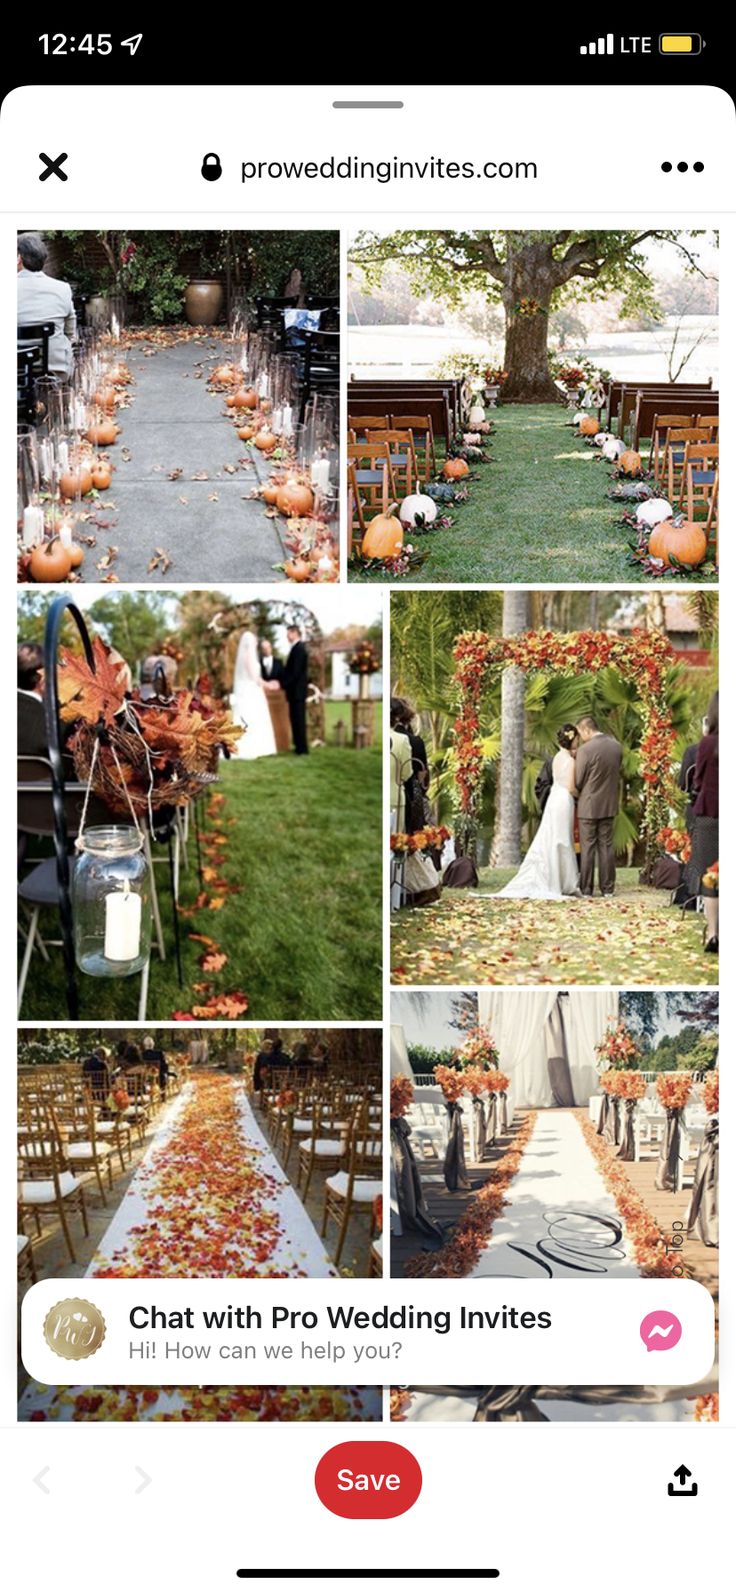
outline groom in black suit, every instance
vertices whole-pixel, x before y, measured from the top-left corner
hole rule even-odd
[[[309,660],[308,651],[297,625],[292,624],[287,627],[287,637],[290,644],[290,650],[284,667],[282,684],[288,700],[292,735],[295,754],[306,755],[309,749],[307,736],[306,709],[309,678]]]

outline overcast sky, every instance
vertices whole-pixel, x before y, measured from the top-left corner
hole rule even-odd
[[[380,599],[369,587],[340,586],[329,584],[310,584],[303,587],[288,582],[276,586],[272,584],[220,585],[216,588],[236,602],[259,600],[270,601],[299,602],[311,610],[325,633],[350,624],[368,626],[381,617]],[[74,588],[74,602],[84,611],[100,598],[115,595],[109,585],[80,585]],[[179,590],[164,588],[163,595],[171,598],[172,607],[180,595]]]

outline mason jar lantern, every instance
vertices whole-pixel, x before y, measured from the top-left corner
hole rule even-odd
[[[77,854],[72,876],[72,898],[75,956],[79,970],[93,976],[127,977],[141,971],[150,955],[152,920],[150,872],[141,831],[131,826],[105,826],[87,828],[77,839]]]

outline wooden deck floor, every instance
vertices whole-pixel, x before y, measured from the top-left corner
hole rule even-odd
[[[505,1152],[527,1113],[519,1112],[515,1117],[512,1131],[499,1141],[482,1164],[467,1163],[471,1191],[451,1194],[441,1182],[429,1182],[429,1174],[441,1175],[441,1161],[419,1162],[427,1203],[431,1215],[443,1224],[448,1238],[468,1205],[488,1177],[493,1165]],[[682,1236],[690,1192],[686,1189],[677,1194],[657,1190],[655,1186],[656,1157],[636,1163],[626,1163],[625,1171],[633,1186],[664,1233],[672,1235],[674,1240]],[[700,1241],[685,1238],[679,1251],[693,1277],[707,1288],[718,1304],[718,1251],[707,1247]],[[423,1251],[425,1244],[416,1233],[405,1233],[401,1238],[392,1237],[392,1274],[403,1277],[408,1258]],[[587,1109],[581,1108],[574,1113],[582,1120],[587,1119]],[[683,1229],[676,1228],[675,1223],[683,1223]]]

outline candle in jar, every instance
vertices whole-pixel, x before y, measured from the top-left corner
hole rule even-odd
[[[277,435],[282,434],[282,410],[279,408],[273,411],[271,419],[272,430]]]
[[[141,934],[141,898],[126,886],[122,891],[114,891],[105,897],[105,919],[104,956],[111,961],[125,962],[135,960],[139,953]]]
[[[258,395],[261,397],[266,397],[268,392],[268,377],[266,372],[264,371],[259,378],[258,387]]]
[[[293,428],[293,411],[291,406],[285,405],[282,412],[281,422],[282,428],[282,435],[286,437],[292,436]]]
[[[39,456],[40,472],[42,480],[48,480],[51,474],[52,458],[52,454],[50,445],[48,441],[44,440],[40,443]]]
[[[70,519],[65,518],[60,522],[58,534],[61,545],[66,549],[71,550],[73,543],[73,525]]]
[[[63,473],[69,469],[69,448],[66,440],[59,440],[57,452],[59,470]]]
[[[38,505],[29,505],[24,509],[23,518],[23,547],[30,550],[42,541],[44,533],[44,510]]]
[[[321,492],[326,492],[329,487],[330,472],[329,461],[325,458],[320,457],[314,460],[311,465],[310,476],[312,486]]]

